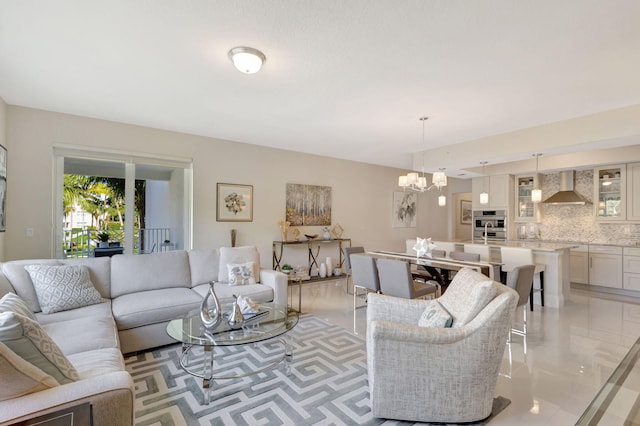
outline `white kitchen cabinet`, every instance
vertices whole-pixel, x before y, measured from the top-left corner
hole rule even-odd
[[[594,168],[594,210],[597,221],[623,221],[627,220],[627,210],[626,203],[627,197],[626,174],[626,164]]]
[[[475,210],[508,210],[510,206],[510,200],[512,199],[513,187],[511,175],[493,175],[491,176],[477,177],[472,179],[472,208]],[[489,204],[480,204],[479,198],[481,192],[487,192],[489,195]]]
[[[630,247],[625,247],[623,251],[623,288],[630,290],[640,291],[640,248]]]
[[[627,221],[640,221],[640,163],[631,163],[626,165],[626,174],[627,196]]]
[[[515,195],[514,200],[514,222],[541,222],[541,217],[539,203],[533,203],[531,197],[533,189],[541,189],[541,179],[539,174],[515,175],[514,182]]]
[[[584,284],[589,284],[589,252],[588,245],[582,245],[578,247],[570,250],[570,282]]]
[[[623,270],[622,247],[609,246],[589,245],[589,284],[594,285],[615,288],[623,288],[623,281],[622,276]]]

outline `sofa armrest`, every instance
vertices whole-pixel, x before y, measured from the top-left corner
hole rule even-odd
[[[260,271],[260,283],[268,286],[272,288],[274,292],[274,303],[280,305],[287,306],[288,302],[288,279],[287,275],[279,271],[263,268]]]
[[[34,418],[87,402],[91,403],[93,416],[93,426],[100,426],[133,425],[134,403],[134,384],[129,372],[120,371],[74,382],[0,402],[0,425],[6,425]]]

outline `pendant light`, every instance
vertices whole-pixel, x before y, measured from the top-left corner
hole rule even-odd
[[[486,177],[485,172],[485,167],[488,161],[485,161],[481,162],[482,165],[483,183],[482,188],[483,186],[483,191],[484,192],[480,193],[479,200],[480,204],[485,205],[489,204],[489,196],[488,192],[485,191],[485,181]]]
[[[404,189],[409,189],[418,192],[425,192],[437,187],[441,194],[438,198],[438,204],[442,206],[446,205],[446,196],[442,192],[442,187],[447,186],[447,177],[444,171],[444,168],[439,169],[439,171],[432,174],[432,184],[428,186],[424,171],[424,149],[427,148],[423,146],[422,156],[422,169],[421,174],[413,172],[398,177],[398,185]],[[422,140],[424,146],[425,143],[425,121],[429,119],[426,115],[418,119],[422,122]]]
[[[536,176],[534,177],[535,187],[531,192],[531,199],[532,203],[540,203],[542,200],[542,191],[538,186],[538,158],[543,154],[539,153],[533,154],[533,155],[536,159]]]

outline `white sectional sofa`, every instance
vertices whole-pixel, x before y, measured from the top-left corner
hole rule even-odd
[[[87,402],[92,404],[94,426],[133,424],[133,381],[125,370],[123,355],[176,342],[166,334],[166,326],[169,321],[199,307],[210,281],[216,281],[215,290],[224,307],[230,305],[234,294],[246,296],[259,303],[271,301],[287,305],[287,277],[280,272],[260,268],[259,254],[254,246],[205,250],[176,251],[142,255],[118,255],[110,257],[56,260],[49,259],[10,261],[2,264],[0,270],[0,297],[14,292],[37,321],[40,327],[60,349],[77,372],[78,378],[67,383],[52,386],[50,381],[45,380],[26,391],[20,387],[19,380],[7,373],[12,362],[18,366],[11,371],[20,371],[20,360],[10,349],[16,342],[6,330],[15,327],[15,315],[0,304],[0,406],[0,425],[10,424]],[[86,267],[92,284],[99,294],[97,303],[80,306],[45,314],[30,274],[25,267],[29,265]],[[227,265],[252,262],[256,284],[228,285]],[[43,277],[50,270],[58,270],[66,268],[43,268]],[[18,395],[11,395],[12,387]]]

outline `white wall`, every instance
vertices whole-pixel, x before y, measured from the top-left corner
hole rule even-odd
[[[6,129],[7,127],[6,123],[7,115],[7,106],[3,99],[0,96],[0,145],[2,145],[8,150],[7,155],[10,160],[11,152],[8,144],[7,135]],[[4,261],[6,256],[5,251],[5,240],[6,232],[0,232],[0,261]],[[7,173],[9,176],[10,170],[9,159],[7,165],[8,169]],[[9,178],[7,175],[8,184],[10,183]],[[8,222],[7,225],[8,228]]]
[[[419,195],[417,228],[391,228],[392,193],[397,189],[397,176],[407,171],[324,157],[310,155],[215,139],[14,106],[7,106],[7,143],[10,147],[8,169],[6,259],[52,257],[52,216],[52,148],[54,144],[76,145],[133,152],[193,158],[193,248],[206,248],[230,245],[230,229],[238,229],[237,245],[256,245],[261,252],[263,266],[271,266],[271,241],[281,238],[277,222],[285,218],[285,183],[315,184],[332,187],[333,224],[339,223],[345,230],[343,237],[352,239],[354,245],[363,245],[368,249],[404,250],[406,239],[418,236],[444,239],[450,236],[451,203],[444,209],[437,206],[437,191],[431,191]],[[254,186],[254,222],[216,222],[216,182],[249,184]],[[34,237],[25,237],[25,228],[34,228]],[[302,232],[319,233],[320,226]],[[457,179],[450,179],[451,186]]]

